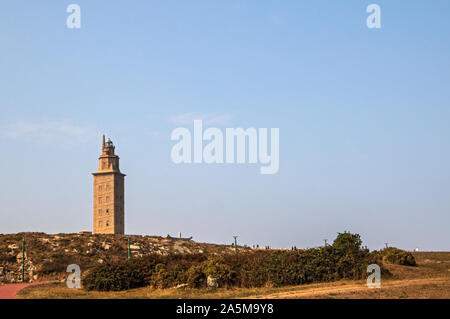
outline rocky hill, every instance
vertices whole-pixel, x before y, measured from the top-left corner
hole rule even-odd
[[[82,273],[99,264],[110,261],[126,260],[128,256],[128,240],[130,240],[130,248],[131,258],[137,258],[154,253],[163,255],[172,254],[198,254],[217,255],[233,253],[235,248],[230,245],[224,245],[200,243],[190,240],[182,240],[177,238],[167,237],[128,235],[103,235],[81,234],[57,234],[53,235],[42,233],[19,233],[17,234],[0,234],[0,283],[9,283],[20,282],[22,277],[22,239],[25,238],[25,281],[30,282],[41,280],[61,280],[67,277],[66,269],[69,264],[76,264],[80,266]],[[239,251],[249,250],[251,248],[238,246]]]

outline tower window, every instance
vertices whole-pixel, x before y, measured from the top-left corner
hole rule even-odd
[[[106,197],[106,202],[108,203],[110,200],[109,196]]]
[[[99,197],[98,199],[98,203],[101,204],[102,202],[102,197]]]
[[[101,215],[101,209],[98,209],[98,215]]]
[[[103,191],[102,190],[102,185],[99,185],[98,188],[99,192]]]
[[[106,209],[106,214],[109,214],[110,210],[109,212],[109,209]]]
[[[109,220],[107,220],[106,223],[106,227],[109,227]]]

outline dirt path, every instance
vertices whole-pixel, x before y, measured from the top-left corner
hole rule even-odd
[[[346,285],[322,287],[313,287],[309,288],[305,287],[299,287],[293,290],[263,295],[250,296],[250,298],[265,299],[278,299],[301,298],[311,298],[323,295],[338,294],[362,291],[366,291],[369,289],[365,283],[350,283]],[[406,280],[395,280],[382,282],[380,287],[385,289],[407,287],[415,285],[428,284],[438,284],[450,281],[448,277],[441,277],[439,278],[425,278]]]
[[[13,284],[8,284],[1,286],[0,287],[0,299],[16,299],[16,294],[22,289],[29,286],[38,285],[47,283],[49,282],[35,282],[33,283]]]

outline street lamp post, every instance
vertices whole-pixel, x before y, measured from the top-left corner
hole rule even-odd
[[[131,257],[130,246],[130,240],[128,237],[128,259],[132,258]]]
[[[235,253],[237,253],[237,237],[239,236],[233,236],[234,239]]]
[[[25,262],[25,239],[23,236],[22,243],[22,283],[26,282],[25,281],[24,274],[25,270],[24,272]]]

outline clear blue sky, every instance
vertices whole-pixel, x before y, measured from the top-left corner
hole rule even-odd
[[[131,234],[174,235],[178,232],[204,242],[232,243],[232,235],[239,235],[239,243],[291,247],[313,247],[345,230],[359,233],[370,248],[379,249],[386,242],[405,249],[450,250],[450,2],[446,0],[377,1],[286,1],[15,1],[0,3],[0,163],[2,170],[0,181],[0,232],[39,231],[54,233],[92,229],[92,172],[96,171],[102,132],[111,137],[121,158],[121,169],[126,175],[126,232]],[[259,165],[175,165],[170,161],[171,131],[196,116],[219,127],[278,127],[280,131],[280,169],[277,175],[259,175]],[[377,30],[366,28],[366,6],[372,3],[381,5],[382,28]],[[66,29],[66,8],[71,2],[81,5],[81,29]]]

